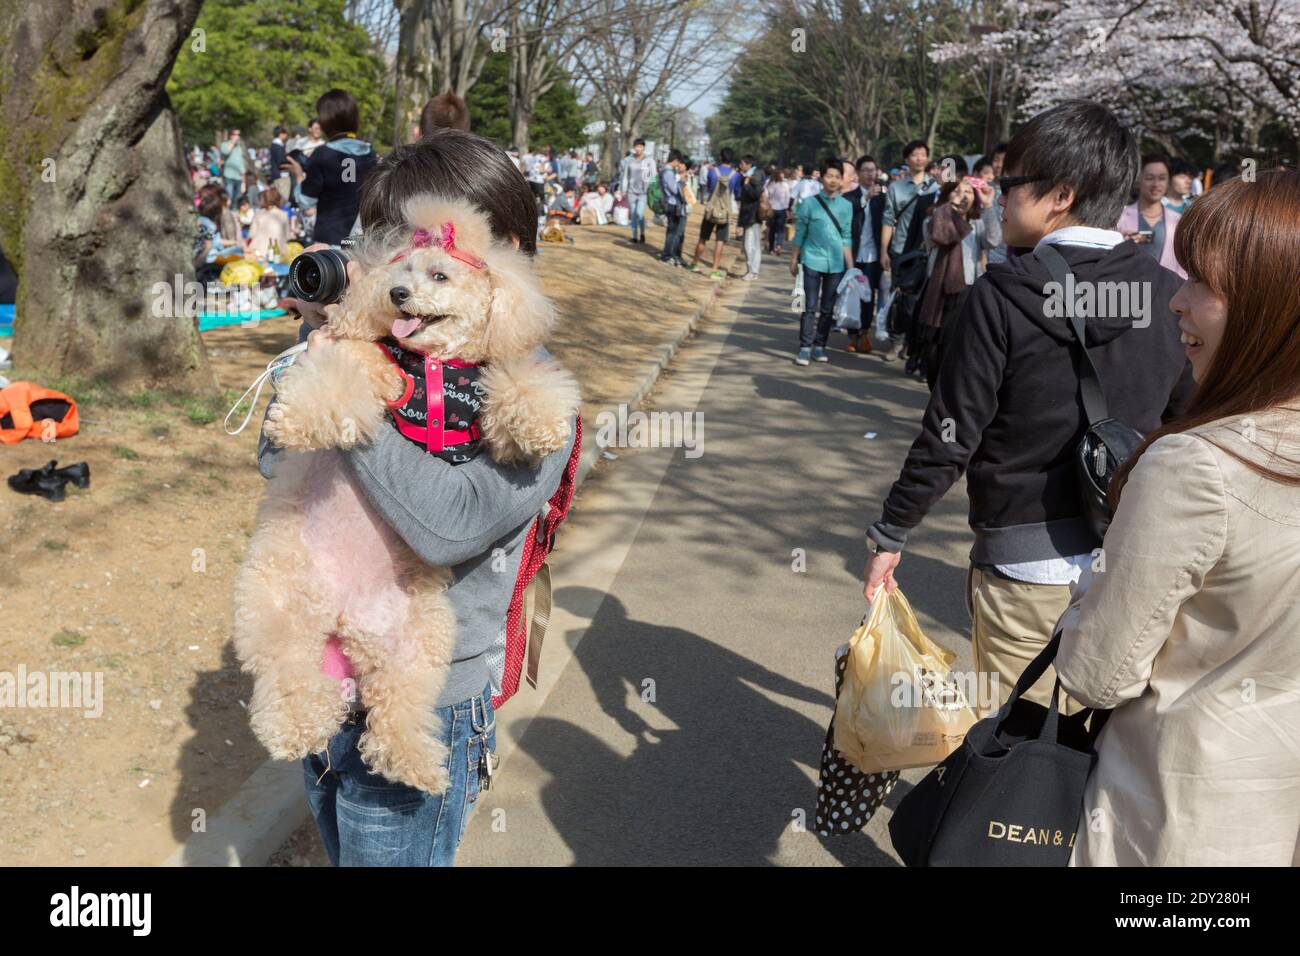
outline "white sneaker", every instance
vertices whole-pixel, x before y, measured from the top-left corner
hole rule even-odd
[[[752,281],[758,278],[758,273],[746,273],[742,278],[743,281]]]

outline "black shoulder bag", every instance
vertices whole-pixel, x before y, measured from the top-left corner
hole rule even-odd
[[[1110,417],[1103,387],[1096,367],[1086,348],[1086,329],[1083,318],[1075,314],[1074,303],[1065,296],[1064,305],[1077,348],[1073,350],[1075,370],[1079,383],[1079,391],[1089,424],[1076,449],[1076,467],[1086,517],[1097,536],[1103,539],[1112,516],[1107,490],[1113,476],[1143,441],[1143,435],[1126,424]],[[1064,295],[1070,270],[1067,261],[1050,245],[1043,244],[1033,254],[1044,264]]]
[[[1054,661],[1061,639],[1059,629],[1041,653],[1027,665],[1007,700],[995,715],[980,720],[967,732],[964,743],[905,795],[887,825],[894,848],[906,866],[1067,866],[1075,844],[1086,784],[1097,758],[1094,745],[1110,712],[1086,710],[1070,715],[1059,714],[1059,679],[1055,684],[1049,707],[1022,698]]]
[[[927,277],[929,251],[923,248],[916,248],[910,241],[914,232],[919,235],[918,224],[915,217],[909,224],[909,230],[903,253],[891,261],[891,284],[894,289],[910,294],[919,292]],[[903,213],[915,203],[923,195],[918,192],[896,213],[896,221],[901,220]]]

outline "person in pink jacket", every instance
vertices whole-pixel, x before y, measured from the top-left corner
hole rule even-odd
[[[1170,166],[1168,160],[1160,155],[1143,156],[1139,178],[1139,193],[1137,202],[1126,206],[1115,228],[1126,238],[1143,245],[1162,266],[1186,279],[1186,273],[1177,261],[1174,252],[1174,238],[1180,215],[1167,208],[1162,201],[1168,190],[1170,179]]]

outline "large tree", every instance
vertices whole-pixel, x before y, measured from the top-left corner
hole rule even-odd
[[[20,275],[14,348],[24,367],[40,375],[97,377],[119,386],[147,383],[189,392],[215,388],[192,316],[156,306],[155,284],[193,277],[194,214],[178,126],[164,89],[180,45],[189,40],[202,0],[0,0],[0,109],[5,133],[0,144],[0,242]]]

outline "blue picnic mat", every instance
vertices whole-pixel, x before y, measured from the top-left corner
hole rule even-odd
[[[236,313],[224,313],[200,314],[198,328],[201,332],[216,328],[240,324],[244,322],[265,320],[289,314],[285,309],[262,309]]]
[[[12,337],[13,333],[13,326],[15,318],[15,304],[0,304],[0,337]]]

